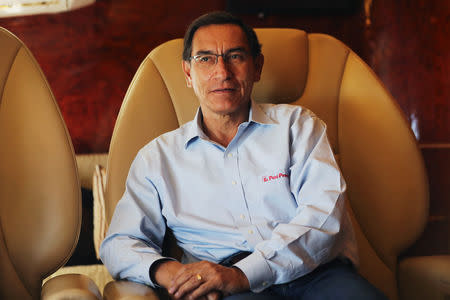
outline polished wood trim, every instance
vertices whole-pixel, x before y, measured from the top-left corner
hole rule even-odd
[[[450,149],[450,143],[437,143],[433,144],[419,144],[419,148],[422,149]]]

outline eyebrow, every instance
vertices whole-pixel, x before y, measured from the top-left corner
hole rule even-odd
[[[243,47],[234,47],[236,48],[231,48],[225,51],[225,55],[226,54],[233,52],[246,52],[246,49]],[[217,54],[210,50],[198,50],[195,55],[215,54]]]

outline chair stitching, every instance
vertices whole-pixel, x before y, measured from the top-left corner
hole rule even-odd
[[[4,246],[6,254],[9,259],[9,261],[15,272],[15,273],[20,280],[21,283],[26,292],[31,296],[28,289],[27,288],[24,283],[24,279],[20,274],[17,269],[17,268],[12,259],[7,244],[5,240],[5,235],[3,229],[1,217],[0,215],[0,231],[1,241],[0,241]]]
[[[10,72],[11,74],[12,67],[15,62],[19,51],[22,49],[22,45],[20,45],[17,49],[9,66],[9,68],[6,74],[6,78],[5,83],[3,86],[1,91],[0,92],[0,108],[3,101],[3,96],[5,88],[6,87],[9,76]]]
[[[337,94],[337,117],[336,122],[337,122],[336,126],[337,130],[337,153],[340,154],[340,148],[341,148],[339,135],[340,131],[339,128],[341,113],[340,114],[341,106],[341,96],[340,98],[343,79],[347,66],[351,50],[350,51],[346,45],[347,51],[346,56],[340,76],[339,80],[339,84]]]

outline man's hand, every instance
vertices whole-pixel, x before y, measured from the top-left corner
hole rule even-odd
[[[220,299],[222,295],[228,295],[248,290],[249,288],[249,283],[245,275],[240,269],[221,266],[221,265],[205,261],[184,265],[178,262],[172,261],[168,261],[162,263],[155,272],[155,278],[158,283],[166,288],[171,296],[176,299],[199,299],[216,300]]]

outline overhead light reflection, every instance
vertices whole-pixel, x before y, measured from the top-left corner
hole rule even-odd
[[[416,140],[420,140],[419,123],[418,119],[415,113],[411,113],[410,116],[411,128],[416,138]]]

